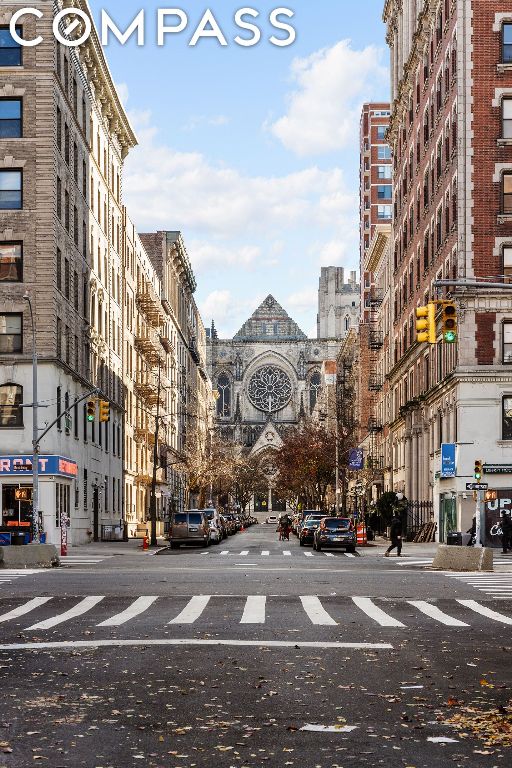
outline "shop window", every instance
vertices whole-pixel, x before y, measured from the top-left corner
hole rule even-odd
[[[22,314],[8,313],[2,313],[0,316],[0,354],[9,354],[22,352]]]
[[[23,427],[23,409],[20,407],[23,401],[23,388],[15,384],[5,384],[0,387],[0,428],[4,428]]]
[[[22,243],[0,243],[0,283],[5,282],[23,282],[23,248]]]

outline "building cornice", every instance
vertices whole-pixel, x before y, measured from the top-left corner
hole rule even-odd
[[[375,273],[379,264],[382,259],[390,240],[391,232],[391,224],[386,225],[377,225],[367,253],[367,257],[365,267],[367,271]]]

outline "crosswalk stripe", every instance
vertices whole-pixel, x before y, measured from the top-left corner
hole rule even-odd
[[[314,625],[325,626],[337,626],[338,624],[327,612],[323,607],[318,597],[314,596],[301,596],[300,599],[306,613]]]
[[[291,556],[291,551],[283,551],[283,555],[286,556]]]
[[[350,558],[354,558],[357,556],[353,553],[345,552],[345,556]]]
[[[157,596],[146,596],[138,598],[125,610],[98,624],[97,626],[102,626],[106,627],[111,626],[119,626],[125,623],[144,612],[158,599]]]
[[[46,620],[28,627],[26,631],[29,631],[39,629],[48,629],[84,614],[92,609],[97,604],[104,599],[104,596],[90,596],[85,598],[72,608],[65,612],[52,617]]]
[[[35,598],[20,606],[0,616],[0,622],[6,622],[17,618],[27,614],[52,599],[51,597],[38,597],[40,598]]]
[[[312,557],[314,556],[313,553],[309,552],[306,552],[303,554],[307,557]]]
[[[266,619],[266,596],[247,596],[243,614],[240,623],[243,624],[264,624]]]
[[[458,599],[458,602],[473,611],[495,621],[508,625],[512,625],[512,618],[509,617],[485,607],[476,601],[472,600]]]
[[[244,550],[239,553],[241,557],[242,556],[248,556],[249,552],[248,550]]]
[[[263,556],[270,556],[270,552],[268,551],[262,551],[261,554]]]
[[[334,554],[332,553],[326,553],[328,552],[324,553],[326,557],[334,557]]]
[[[222,556],[226,556],[230,554],[230,552],[228,551],[221,551],[220,554]]]
[[[354,604],[373,620],[383,627],[405,627],[405,625],[385,612],[374,603],[372,599],[363,597],[351,597]]]
[[[445,613],[435,606],[425,601],[408,601],[409,604],[416,608],[421,612],[429,617],[442,624],[448,626],[459,626],[457,627],[466,626],[464,627],[470,626],[464,622],[452,617]]]
[[[200,617],[207,606],[211,598],[209,595],[193,596],[188,603],[178,616],[168,622],[169,625],[180,624],[192,624]]]

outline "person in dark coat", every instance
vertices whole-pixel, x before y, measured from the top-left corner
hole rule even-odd
[[[474,546],[476,541],[476,516],[474,515],[472,519],[472,523],[471,527],[466,532],[471,535],[467,543],[467,546]]]
[[[385,553],[385,556],[388,557],[393,549],[397,548],[397,557],[401,557],[402,545],[402,520],[396,511],[395,511],[391,521],[390,533],[391,545]]]
[[[503,509],[501,518],[502,540],[502,551],[506,554],[512,546],[512,522],[511,515],[504,510]]]

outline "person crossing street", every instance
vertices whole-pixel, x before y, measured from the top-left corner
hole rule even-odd
[[[392,518],[391,523],[390,531],[391,545],[385,553],[385,557],[389,557],[393,549],[397,548],[397,557],[401,557],[402,545],[402,534],[403,528],[401,519],[397,512],[395,511]]]

